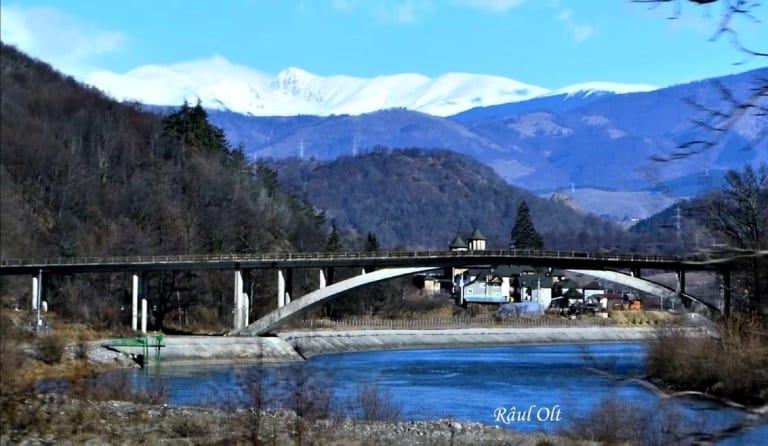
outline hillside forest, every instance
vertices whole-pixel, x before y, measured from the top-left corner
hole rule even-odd
[[[43,62],[33,60],[11,46],[1,46],[2,117],[0,132],[2,194],[0,255],[3,259],[178,254],[320,251],[326,239],[324,218],[309,203],[295,198],[278,185],[275,172],[266,167],[249,162],[238,148],[231,148],[221,131],[208,123],[206,112],[199,106],[184,105],[176,112],[162,117],[142,111],[137,104],[122,104],[57,72]],[[231,320],[231,273],[205,272],[156,273],[149,276],[153,322],[161,328],[172,304],[174,309],[187,308],[196,313],[188,318],[212,324]],[[50,307],[70,318],[111,326],[131,318],[115,300],[130,308],[130,275],[94,275],[83,281],[73,277],[50,277],[46,286]],[[3,278],[1,293],[23,309],[30,300],[28,278]],[[264,285],[256,297],[276,294]]]
[[[715,240],[719,233],[693,210],[684,211],[686,230],[682,237],[668,213],[632,232],[576,209],[562,197],[542,198],[506,183],[491,169],[463,155],[441,150],[378,148],[364,154],[328,162],[287,160],[264,163],[247,159],[241,147],[232,147],[222,130],[211,124],[207,112],[199,105],[186,104],[163,115],[146,112],[139,104],[119,103],[3,43],[0,54],[2,93],[0,128],[0,255],[2,259],[222,253],[309,252],[328,250],[445,249],[456,234],[466,235],[477,227],[489,238],[489,249],[508,249],[517,211],[524,202],[546,249],[634,252],[690,252]],[[207,328],[229,327],[232,319],[232,272],[197,272],[175,271],[148,274],[152,328],[162,329],[183,319]],[[66,318],[104,328],[130,326],[130,273],[44,278],[48,306]],[[253,279],[251,320],[275,307],[276,286],[272,271],[256,270]],[[3,306],[25,308],[29,302],[30,286],[26,277],[2,277],[0,284]],[[317,286],[316,272],[300,271],[294,274],[294,294],[301,295]],[[398,284],[369,289],[364,295],[380,300],[384,296],[403,296]],[[340,300],[333,311],[371,311],[364,305],[346,305]],[[759,197],[766,198],[764,181]],[[762,232],[757,244],[766,243]]]

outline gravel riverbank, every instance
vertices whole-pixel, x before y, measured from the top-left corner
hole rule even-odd
[[[85,402],[56,395],[39,395],[31,404],[35,409],[34,418],[37,422],[0,436],[0,444],[29,445],[68,444],[103,445],[248,445],[252,444],[279,445],[285,444],[362,446],[366,445],[510,445],[531,446],[543,444],[555,445],[590,444],[557,437],[538,434],[524,434],[495,426],[451,420],[428,422],[368,422],[345,419],[319,420],[297,420],[294,413],[286,411],[229,411],[209,408],[147,405],[119,401]]]

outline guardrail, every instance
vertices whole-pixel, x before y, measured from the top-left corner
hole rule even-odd
[[[310,329],[337,328],[398,329],[462,328],[467,327],[574,327],[613,326],[617,325],[616,321],[606,318],[573,319],[555,318],[529,318],[521,317],[499,318],[493,315],[483,315],[485,316],[440,318],[410,319],[347,318],[338,320],[324,319],[306,319],[289,323],[288,326],[292,328],[306,328]]]
[[[125,256],[70,258],[36,259],[0,259],[0,267],[58,265],[66,266],[91,265],[153,264],[172,263],[237,262],[272,262],[322,260],[359,260],[406,259],[420,258],[427,259],[515,257],[537,259],[571,259],[628,262],[700,262],[706,260],[699,256],[677,256],[607,253],[596,253],[572,251],[502,250],[490,250],[486,251],[395,251],[361,252],[266,253],[181,255]]]

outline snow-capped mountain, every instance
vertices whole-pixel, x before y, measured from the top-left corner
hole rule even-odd
[[[582,93],[587,95],[595,93],[605,92],[610,93],[620,94],[640,92],[648,92],[658,89],[658,87],[646,84],[625,84],[610,82],[601,82],[590,82],[575,84],[558,89],[551,94],[556,95],[562,94],[571,95]]]
[[[600,82],[581,84],[553,90],[498,76],[464,73],[448,73],[433,79],[419,74],[405,73],[369,78],[361,78],[341,75],[321,76],[293,67],[272,76],[250,68],[232,63],[222,57],[216,56],[209,59],[164,66],[143,66],[122,74],[103,71],[93,73],[86,81],[120,100],[129,100],[154,105],[178,105],[186,100],[193,103],[200,99],[204,107],[259,116],[276,116],[350,114],[354,115],[392,108],[404,108],[437,116],[449,116],[474,108],[522,101],[547,95],[599,90],[620,93],[649,90],[655,88],[647,85],[630,85]]]

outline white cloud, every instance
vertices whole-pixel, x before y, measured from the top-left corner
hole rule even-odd
[[[2,25],[0,32],[0,40],[14,46],[28,54],[52,64],[56,68],[75,77],[84,76],[90,69],[90,59],[97,56],[114,52],[120,50],[126,43],[126,36],[120,32],[100,29],[95,25],[66,14],[55,8],[49,7],[33,7],[1,6]]]
[[[510,9],[518,6],[522,4],[525,0],[456,0],[460,3],[468,6],[493,12],[504,12]]]
[[[570,29],[573,39],[577,42],[581,42],[586,40],[592,36],[594,32],[594,30],[591,26],[587,25],[571,25]]]
[[[385,23],[410,24],[418,22],[421,16],[432,11],[433,9],[431,0],[379,0],[375,1],[365,0],[330,0],[331,7],[335,10],[347,13],[354,11],[362,11],[379,22]]]
[[[569,9],[563,9],[556,15],[556,20],[563,23],[566,29],[570,34],[573,40],[578,43],[582,42],[590,38],[594,33],[594,28],[586,24],[576,23],[573,19],[573,12]]]
[[[396,6],[395,20],[399,23],[413,23],[417,21],[416,9],[415,5],[411,2],[406,2]]]
[[[349,0],[332,0],[331,3],[332,7],[335,9],[346,11],[351,9],[353,7],[352,6]]]

